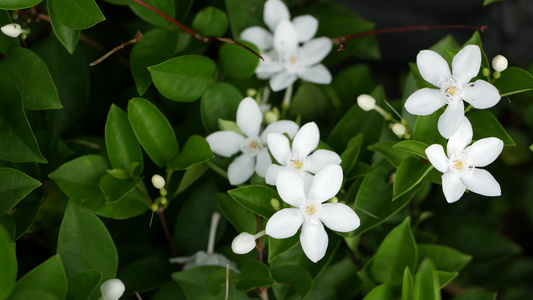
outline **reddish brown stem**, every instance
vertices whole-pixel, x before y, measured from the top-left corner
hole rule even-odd
[[[130,45],[140,41],[144,35],[139,31],[138,30],[134,38],[124,43],[123,43],[116,47],[111,50],[101,57],[95,61],[89,64],[89,66],[94,66],[98,64],[104,60],[111,55],[123,48]]]
[[[256,247],[258,254],[258,258],[261,263],[263,262],[263,251],[262,238],[258,238]],[[257,217],[257,232],[259,232],[262,230],[261,223],[261,218],[258,214]]]
[[[168,243],[174,257],[179,257],[178,252],[175,246],[168,227],[167,224],[166,219],[164,215],[164,207],[160,206],[158,210],[157,209],[157,213],[161,222],[162,227],[166,237]]]

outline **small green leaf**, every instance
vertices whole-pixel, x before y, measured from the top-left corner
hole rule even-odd
[[[351,139],[348,143],[347,147],[341,155],[341,165],[344,174],[350,174],[356,163],[360,153],[363,137],[361,133]]]
[[[303,300],[310,292],[313,285],[313,280],[309,273],[303,267],[297,266],[280,266],[272,269],[272,277],[276,280],[278,284],[273,287],[275,295],[277,296],[277,299],[285,299],[294,294],[292,290],[296,291],[300,295]],[[287,296],[287,297],[282,297],[282,293]]]
[[[231,131],[244,135],[236,123],[237,122],[220,119],[219,118],[218,123],[219,127],[221,131]]]
[[[391,285],[384,283],[372,289],[370,292],[363,300],[392,300],[394,299]]]
[[[176,195],[179,194],[185,190],[191,185],[199,179],[209,168],[209,167],[206,163],[202,163],[200,164],[194,165],[185,171],[184,175],[183,175],[176,191]]]
[[[45,291],[55,296],[59,299],[64,299],[67,293],[67,280],[63,264],[59,255],[55,255],[30,271],[17,281],[17,283],[13,292],[15,294],[22,291],[32,290],[37,289]]]
[[[252,260],[244,263],[241,269],[241,273],[240,280],[237,284],[237,289],[243,291],[249,291],[255,288],[265,286],[271,286],[277,283],[272,277],[270,270],[266,265],[258,261]]]
[[[394,181],[393,186],[393,201],[397,199],[412,189],[420,183],[428,174],[433,168],[432,164],[422,162],[419,158],[413,157],[408,157],[400,164],[397,170]]]
[[[430,146],[425,143],[419,141],[413,140],[406,140],[396,143],[392,148],[404,151],[409,153],[414,154],[422,158],[427,159],[427,157],[425,151],[425,149]]]
[[[71,29],[86,29],[91,27],[100,22],[105,20],[104,16],[97,5],[94,0],[54,0],[54,6],[55,13],[60,22]]]
[[[41,2],[43,1],[41,0],[15,0],[17,1],[9,0],[0,0],[0,9],[7,10],[15,10],[28,8],[34,6],[35,6]]]
[[[0,264],[3,268],[0,268],[0,299],[6,299],[11,293],[15,286],[17,275],[17,261],[15,249],[15,243],[12,242],[12,239],[1,223],[0,226]]]
[[[9,168],[0,168],[0,200],[0,217],[10,211],[13,207],[33,190],[41,185],[41,183],[22,172],[18,170]]]
[[[375,144],[368,146],[368,149],[373,151],[378,152],[384,156],[391,164],[397,168],[399,167],[401,163],[412,156],[411,154],[405,152],[399,151],[393,148],[396,142],[394,141],[382,141]]]
[[[414,297],[414,282],[413,277],[408,267],[406,267],[404,271],[403,279],[402,288],[401,300],[412,300]]]
[[[233,226],[239,232],[243,232],[254,233],[257,228],[257,218],[253,213],[246,209],[237,202],[231,197],[224,193],[216,193],[216,202],[218,207],[220,211],[224,216]],[[269,253],[270,256],[270,250]]]
[[[182,150],[177,157],[173,161],[168,164],[168,169],[177,170],[184,170],[189,168],[194,165],[199,164],[208,160],[214,157],[210,147],[206,140],[202,137],[197,135],[192,135],[186,142]]]
[[[128,105],[128,118],[138,140],[148,155],[158,166],[163,167],[168,165],[179,153],[179,147],[172,127],[167,119],[155,105],[142,98],[133,98]]]
[[[434,144],[438,144],[445,145],[446,140],[440,134],[437,127],[438,121],[442,113],[442,110],[438,110],[431,115],[425,116],[419,116],[417,119],[414,131],[414,140],[422,142],[429,145]]]
[[[240,33],[245,29],[252,26],[263,26],[263,11],[264,1],[260,0],[224,0],[225,6],[228,13],[229,22],[232,32],[232,36],[239,37]]]
[[[73,53],[78,42],[80,35],[80,30],[71,29],[59,21],[58,17],[55,11],[54,5],[57,0],[48,0],[48,9],[50,20],[51,25],[54,32],[56,36],[61,43],[67,50],[71,54]]]
[[[205,265],[174,273],[172,275],[173,280],[177,282],[185,295],[186,299],[212,299],[213,297],[212,293],[215,285],[217,285],[219,289],[219,298],[215,299],[224,299],[225,293],[225,285],[221,285],[217,284],[218,280],[209,279],[212,276],[218,277],[218,275],[223,275],[222,280],[225,280],[225,267]],[[239,300],[243,299],[243,294],[235,289],[236,273],[230,269],[229,276],[229,280],[230,284],[229,289],[229,295],[228,299],[235,299]]]
[[[415,300],[441,300],[439,289],[439,279],[437,273],[433,264],[430,259],[425,259],[420,266],[417,273],[415,277]]]
[[[99,271],[89,270],[72,275],[68,280],[68,287],[67,300],[87,300],[91,295],[97,288],[101,280],[102,272]]]
[[[498,89],[502,98],[510,95],[527,91],[533,90],[533,77],[530,73],[523,69],[516,67],[510,67],[501,72],[501,77],[494,82],[495,87]]]
[[[155,86],[162,95],[171,100],[182,102],[191,102],[199,98],[208,85],[215,70],[215,65],[213,61],[205,56],[193,55],[184,55],[166,61],[162,63],[148,68]]]
[[[109,174],[106,174],[100,179],[99,184],[100,188],[103,192],[107,201],[112,202],[117,201],[121,199],[134,189],[135,189],[139,182],[140,182],[141,178],[135,179],[118,179]]]
[[[131,3],[129,6],[134,13],[142,19],[147,22],[154,25],[162,27],[169,28],[173,26],[172,23],[153,11],[137,3]],[[144,0],[145,3],[154,7],[165,14],[174,19],[176,16],[176,12],[175,5],[176,1],[170,0]]]
[[[270,203],[271,199],[276,199],[281,202],[277,193],[277,192],[265,186],[247,186],[227,191],[229,192],[227,193],[241,205],[251,211],[255,213],[260,215],[265,218],[270,218],[276,211]]]
[[[290,108],[290,114],[301,115],[303,119],[318,119],[327,111],[331,101],[324,91],[324,87],[308,82],[304,81],[297,89],[293,96]]]
[[[445,286],[458,276],[459,272],[451,272],[441,271],[437,270],[436,272],[437,274],[440,287],[441,288],[445,287]]]
[[[228,25],[226,14],[221,10],[211,6],[208,6],[197,13],[193,20],[192,25],[192,29],[202,35],[207,36],[223,36],[226,31],[227,31]]]
[[[515,142],[509,135],[497,119],[493,114],[485,110],[477,110],[468,114],[467,116],[471,123],[473,128],[473,138],[477,140],[488,137],[496,137],[502,140],[505,146],[516,146]]]
[[[220,130],[218,121],[219,119],[226,120],[234,120],[236,117],[236,112],[239,104],[243,98],[242,94],[233,86],[227,83],[221,82],[217,82],[209,86],[208,86],[202,95],[200,106],[203,125],[208,133],[214,132]]]
[[[25,291],[21,291],[11,296],[10,300],[61,300],[61,299],[52,294],[41,289],[35,289],[37,290]]]
[[[259,57],[241,46],[235,44],[225,43],[220,48],[219,53],[221,68],[230,76],[235,78],[242,79],[252,76],[259,63]],[[257,53],[259,53],[259,49],[252,43],[245,41],[239,41]]]
[[[298,235],[294,235],[294,236],[284,239],[277,239],[270,237],[268,237],[268,261],[269,263],[276,259],[278,256],[289,250],[299,243],[299,239]]]
[[[430,258],[435,264],[437,270],[441,271],[452,272],[456,272],[462,269],[472,258],[472,256],[464,254],[452,248],[446,246],[430,244],[418,244],[418,252],[419,256],[418,259],[420,264],[425,258]]]

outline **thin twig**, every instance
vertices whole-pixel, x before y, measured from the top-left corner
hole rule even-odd
[[[89,64],[89,66],[94,66],[98,64],[104,60],[111,55],[123,48],[130,45],[140,41],[144,35],[139,31],[138,30],[134,38],[124,43],[123,43],[116,47],[111,50],[101,57],[95,61]]]
[[[229,298],[229,269],[230,265],[228,264],[227,263],[226,270],[226,282],[225,293],[226,291],[225,296],[225,300],[228,300]]]
[[[157,211],[157,213],[161,222],[167,241],[174,257],[178,257],[179,255],[177,250],[175,246],[171,235],[167,225],[166,219],[164,215],[164,207],[161,206]]]

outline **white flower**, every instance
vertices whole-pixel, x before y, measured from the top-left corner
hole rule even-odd
[[[109,279],[100,285],[101,297],[101,299],[106,300],[118,300],[123,294],[125,290],[125,286],[121,280],[117,279]]]
[[[323,225],[333,230],[341,232],[348,232],[356,229],[360,224],[360,220],[356,213],[349,206],[339,203],[323,203],[337,194],[341,187],[343,178],[342,168],[337,165],[330,165],[315,175],[308,193],[304,190],[304,180],[295,173],[286,171],[280,173],[277,179],[277,190],[283,200],[294,207],[282,209],[274,214],[268,221],[266,225],[266,234],[274,238],[281,239],[293,236],[301,226],[300,241],[304,252],[311,261],[316,262],[323,258],[326,252],[328,244],[328,237]]]
[[[152,184],[155,188],[160,189],[164,188],[165,184],[165,180],[161,175],[157,174],[156,174],[152,176],[151,180]]]
[[[508,66],[508,60],[502,55],[498,55],[494,57],[492,61],[492,66],[495,71],[500,72],[504,71]]]
[[[438,130],[443,137],[448,138],[457,131],[461,124],[464,114],[464,100],[477,109],[483,109],[491,107],[498,103],[500,96],[498,90],[491,84],[483,80],[479,80],[469,83],[479,72],[481,63],[481,53],[479,47],[475,45],[467,45],[453,57],[451,73],[447,62],[438,54],[430,50],[421,50],[417,57],[417,64],[422,77],[439,89],[425,88],[421,89],[409,96],[404,106],[408,112],[415,115],[429,115],[448,103],[448,107],[438,120]]]
[[[318,30],[318,20],[310,15],[297,16],[290,22],[290,14],[286,5],[281,0],[267,0],[264,7],[264,22],[269,27],[270,32],[263,28],[256,26],[248,28],[241,32],[240,38],[254,43],[259,49],[264,59],[259,65],[255,71],[259,79],[268,79],[273,92],[283,90],[295,82],[297,78],[314,83],[325,84],[331,83],[332,77],[328,69],[320,63],[329,53],[333,46],[331,40],[325,37],[312,39]]]
[[[470,122],[464,117],[460,128],[449,140],[447,144],[447,157],[445,154],[442,146],[437,144],[430,145],[425,151],[428,158],[432,165],[439,171],[443,173],[442,178],[442,187],[447,202],[451,203],[460,199],[466,189],[485,196],[497,196],[501,195],[500,185],[488,171],[476,168],[486,166],[495,160],[501,152],[503,148],[503,141],[497,138],[491,137],[478,140],[468,147],[467,146],[472,140],[472,128]]]
[[[15,38],[24,33],[24,34],[28,34],[30,30],[26,29],[22,29],[21,25],[16,23],[11,23],[3,26],[0,29],[4,34],[10,37]]]
[[[240,102],[237,112],[236,124],[245,136],[233,131],[221,131],[215,132],[206,137],[206,139],[214,153],[221,156],[230,157],[239,152],[243,152],[228,166],[228,177],[230,184],[237,185],[245,182],[253,175],[254,171],[261,177],[265,177],[267,168],[272,164],[270,156],[266,147],[268,134],[273,132],[278,133],[287,133],[290,137],[294,136],[298,129],[298,125],[292,121],[284,120],[275,122],[269,125],[260,133],[261,125],[263,118],[261,111],[256,101],[249,97],[247,97]]]
[[[317,150],[310,154],[318,145],[320,137],[318,126],[313,122],[309,122],[300,128],[294,137],[291,146],[288,138],[282,134],[272,133],[267,136],[269,150],[280,165],[273,164],[267,169],[265,178],[267,183],[272,185],[276,184],[278,175],[281,171],[286,170],[294,172],[301,176],[306,183],[307,188],[312,179],[311,173],[316,174],[328,165],[338,165],[342,162],[339,155],[333,151],[322,149]]]
[[[245,254],[251,251],[256,247],[255,236],[251,234],[246,232],[242,232],[234,238],[231,245],[232,251],[237,254]]]

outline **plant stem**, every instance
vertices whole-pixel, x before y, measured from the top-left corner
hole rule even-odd
[[[208,242],[207,253],[208,255],[213,253],[214,251],[214,246],[217,226],[221,217],[219,213],[215,211],[212,215]]]
[[[179,255],[177,250],[175,246],[171,235],[167,225],[166,219],[164,215],[164,207],[160,206],[158,210],[157,209],[157,213],[161,222],[162,227],[166,237],[168,243],[172,253],[174,257],[178,257]]]

